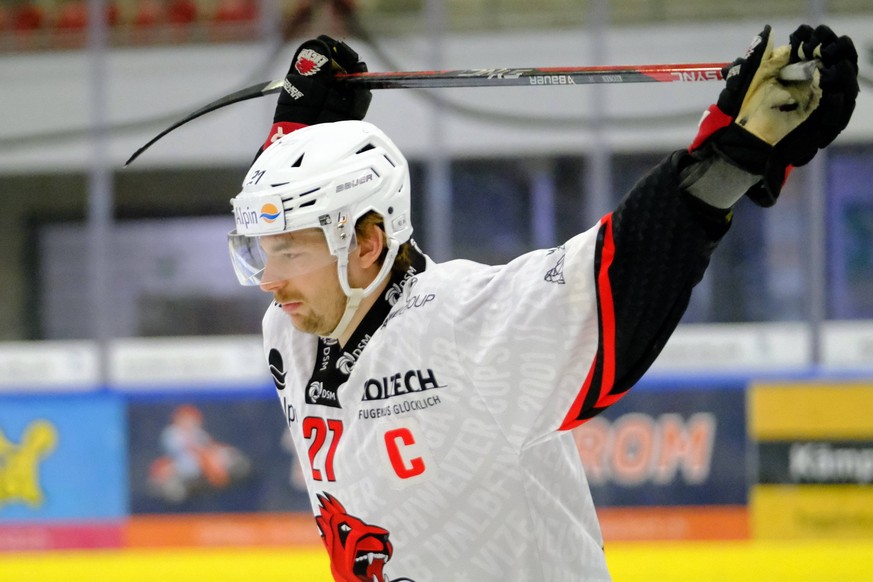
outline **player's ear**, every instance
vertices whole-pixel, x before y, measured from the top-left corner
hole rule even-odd
[[[384,254],[386,239],[385,233],[379,225],[372,223],[367,223],[361,231],[357,233],[357,238],[358,252],[361,262],[361,268],[377,267],[381,266],[380,259]]]

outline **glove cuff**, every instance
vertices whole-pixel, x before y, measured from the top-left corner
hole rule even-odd
[[[714,150],[736,166],[752,174],[764,176],[773,156],[774,148],[768,143],[735,123],[732,123],[727,127],[714,139],[710,143]]]
[[[781,154],[779,146],[772,146],[734,122],[733,118],[724,112],[716,105],[712,105],[704,114],[700,124],[698,133],[688,150],[695,160],[704,161],[714,158],[719,158],[748,174],[758,177],[757,183],[751,186],[745,193],[755,204],[764,207],[771,207],[775,203],[792,168]]]
[[[731,208],[750,188],[760,181],[759,177],[749,173],[734,165],[721,156],[711,156],[702,160],[696,160],[683,169],[680,173],[680,187],[691,195],[716,208],[723,209]]]
[[[698,132],[688,151],[697,159],[702,160],[714,155],[719,155],[737,167],[749,173],[761,176],[765,174],[766,167],[775,150],[772,146],[734,122],[733,118],[715,105],[711,105],[704,114],[699,124]]]
[[[698,149],[717,132],[727,127],[733,122],[733,118],[727,114],[714,103],[703,114],[698,125],[698,133],[689,148],[689,153]]]
[[[746,196],[752,200],[757,206],[768,208],[775,204],[787,179],[794,167],[794,166],[776,162],[771,160],[768,164],[763,180],[756,184],[746,192]]]
[[[268,136],[263,145],[261,151],[265,150],[276,141],[298,129],[307,127],[307,124],[291,122],[275,122],[269,132]]]

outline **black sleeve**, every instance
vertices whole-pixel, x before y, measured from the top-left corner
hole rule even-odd
[[[686,310],[692,289],[702,278],[713,251],[730,226],[731,212],[713,208],[679,188],[679,171],[692,161],[685,151],[677,151],[654,168],[632,188],[616,209],[601,221],[595,258],[599,335],[598,351],[586,381],[584,398],[579,409],[572,412],[574,426],[591,418],[618,400],[638,381],[658,356]]]

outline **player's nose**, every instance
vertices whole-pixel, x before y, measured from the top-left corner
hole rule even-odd
[[[265,292],[272,293],[276,292],[284,286],[285,282],[280,280],[272,280],[274,281],[262,282],[259,285],[260,289]]]

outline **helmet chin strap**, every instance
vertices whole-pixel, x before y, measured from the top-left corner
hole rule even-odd
[[[400,246],[396,239],[389,237],[387,241],[387,250],[385,258],[380,270],[375,278],[365,289],[359,288],[351,288],[348,282],[348,251],[344,252],[338,259],[337,267],[340,284],[347,298],[344,312],[335,329],[325,337],[332,339],[339,339],[345,332],[364,298],[372,294],[388,276],[392,268]]]

